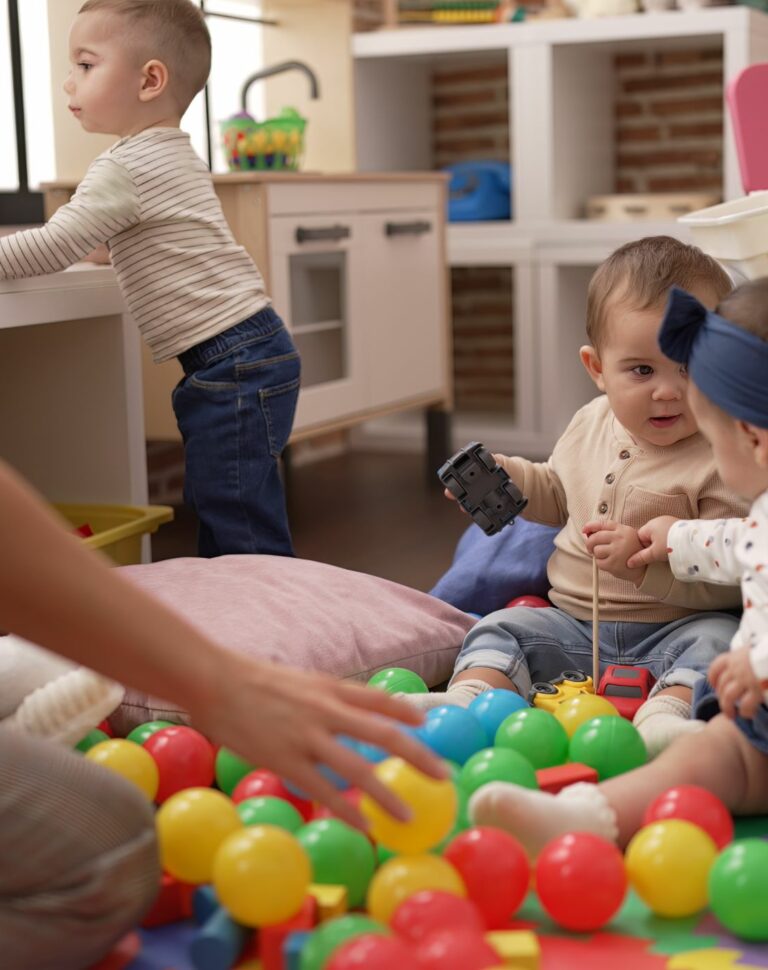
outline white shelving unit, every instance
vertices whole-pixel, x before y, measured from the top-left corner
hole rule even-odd
[[[676,11],[589,20],[569,19],[506,25],[405,28],[354,35],[353,48],[355,67],[357,159],[361,171],[411,171],[432,168],[431,76],[436,69],[507,62],[509,85],[509,118],[513,191],[513,220],[448,226],[448,255],[451,266],[512,266],[515,272],[516,414],[485,419],[456,416],[456,445],[471,437],[482,437],[499,449],[545,457],[575,408],[589,399],[594,389],[580,369],[575,350],[584,340],[585,287],[593,270],[617,245],[647,235],[662,233],[689,238],[677,222],[591,222],[580,217],[587,196],[614,192],[615,176],[614,58],[621,53],[712,47],[722,51],[723,85],[751,63],[768,60],[768,16],[740,5],[687,12]],[[726,112],[723,135],[723,199],[743,195],[734,143]],[[383,442],[417,440],[418,430],[403,423],[378,427]]]

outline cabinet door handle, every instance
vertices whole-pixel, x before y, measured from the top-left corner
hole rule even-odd
[[[295,237],[298,244],[313,241],[336,241],[348,238],[352,235],[349,226],[337,225],[325,227],[309,228],[300,226],[296,228]]]
[[[421,235],[429,232],[433,229],[430,221],[419,220],[404,222],[393,222],[389,221],[385,223],[385,233],[388,237],[400,235]]]

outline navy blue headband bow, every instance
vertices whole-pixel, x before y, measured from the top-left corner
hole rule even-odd
[[[768,427],[768,342],[709,310],[690,294],[680,288],[672,287],[658,339],[661,350],[670,359],[687,365],[690,378],[700,391],[719,407],[734,417],[762,427]]]

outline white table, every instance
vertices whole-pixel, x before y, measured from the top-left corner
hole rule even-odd
[[[139,336],[134,323],[127,314],[111,267],[79,264],[63,272],[24,280],[0,281],[0,455],[52,501],[68,502],[144,504],[148,501]]]

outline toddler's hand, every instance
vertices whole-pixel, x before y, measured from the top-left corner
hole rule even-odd
[[[672,526],[678,519],[672,516],[660,516],[650,520],[637,531],[640,542],[644,548],[631,557],[627,564],[629,568],[648,565],[654,562],[664,562],[668,560],[668,534]]]
[[[763,699],[763,691],[750,663],[750,647],[739,647],[715,658],[708,671],[708,677],[716,691],[722,712],[732,718],[738,714],[747,719],[753,718]]]
[[[630,568],[629,561],[642,547],[637,531],[631,527],[614,521],[597,521],[587,523],[582,530],[586,538],[587,551],[596,558],[599,569],[608,572],[617,578],[631,581],[638,585],[643,579],[645,567]]]
[[[95,250],[83,257],[82,261],[102,265],[107,265],[111,264],[111,258],[109,250],[105,244],[100,244]]]

